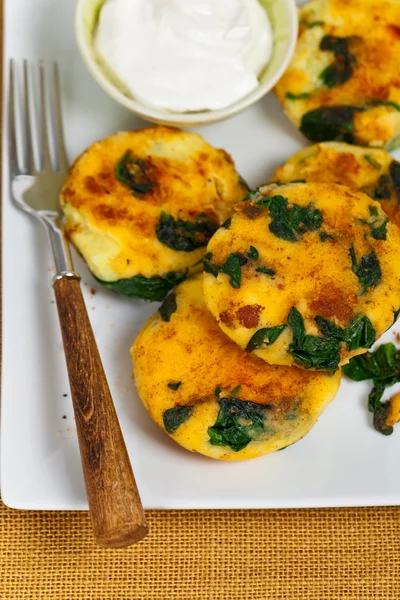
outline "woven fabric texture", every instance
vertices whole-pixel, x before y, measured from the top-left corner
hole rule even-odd
[[[148,513],[150,536],[135,547],[119,550],[104,550],[94,545],[88,513],[12,511],[0,505],[0,600],[337,600],[395,600],[400,597],[400,507],[342,509],[223,511],[152,511]]]

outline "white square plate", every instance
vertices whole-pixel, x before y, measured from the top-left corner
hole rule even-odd
[[[75,256],[75,264],[83,277],[85,298],[145,508],[224,508],[295,507],[400,504],[400,478],[398,472],[398,457],[400,453],[400,431],[388,438],[374,431],[366,408],[368,384],[355,384],[344,380],[337,398],[327,409],[316,426],[305,439],[286,450],[248,462],[224,463],[188,453],[176,445],[153,424],[139,401],[132,382],[129,349],[134,337],[156,306],[118,297],[98,287],[82,262]],[[3,330],[2,407],[2,498],[8,506],[23,509],[83,509],[87,508],[61,338],[51,286],[52,261],[45,236],[39,225],[11,206],[8,189],[6,143],[3,147]],[[116,105],[96,84],[86,70],[77,52],[73,34],[74,0],[5,0],[5,19],[4,74],[10,57],[55,60],[60,64],[68,150],[71,160],[91,143],[117,130],[140,128],[145,124]],[[211,143],[226,149],[234,157],[239,171],[254,186],[265,182],[279,164],[306,142],[284,116],[274,96],[270,94],[255,106],[231,120],[197,130]],[[385,341],[394,339],[392,330],[385,335]]]

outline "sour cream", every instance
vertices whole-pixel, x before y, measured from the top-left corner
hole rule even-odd
[[[273,33],[267,14],[257,0],[106,0],[101,10],[94,40],[95,51],[108,70],[114,73],[136,100],[154,108],[180,112],[223,108],[242,98],[259,85],[258,77],[271,58],[273,43]]]

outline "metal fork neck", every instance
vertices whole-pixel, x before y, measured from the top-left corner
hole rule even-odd
[[[55,266],[56,270],[56,274],[53,280],[53,285],[58,279],[69,278],[80,279],[79,274],[74,271],[69,245],[62,228],[59,223],[59,216],[52,212],[41,211],[40,216],[42,221],[46,228],[52,248]]]

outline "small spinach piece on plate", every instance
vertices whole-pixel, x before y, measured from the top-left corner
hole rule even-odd
[[[118,162],[116,166],[115,174],[118,180],[129,187],[135,196],[140,197],[141,194],[145,194],[152,190],[156,183],[153,171],[148,163],[144,160],[140,159],[136,159],[130,151],[127,151]]]
[[[162,320],[166,322],[169,322],[173,313],[177,310],[176,293],[171,293],[166,297],[161,305],[158,310]]]
[[[112,282],[107,282],[96,278],[98,282],[111,291],[120,295],[140,298],[148,302],[156,301],[161,302],[172,288],[173,289],[178,283],[184,280],[186,276],[186,272],[170,272],[163,276],[155,276],[148,278],[141,275],[137,275],[129,279],[123,279]]]
[[[263,435],[271,433],[271,429],[266,425],[266,413],[272,408],[268,405],[261,405],[253,402],[241,400],[237,398],[222,398],[218,400],[220,407],[218,415],[214,425],[208,428],[209,440],[211,445],[226,446],[237,452],[243,449],[253,440],[258,439]]]
[[[362,289],[362,294],[365,295],[369,288],[375,287],[380,283],[382,275],[379,261],[374,250],[367,254],[362,256],[360,262],[357,261],[355,251],[352,245],[349,252],[352,264],[352,269],[358,279]]]
[[[376,351],[368,353],[352,358],[348,364],[343,367],[343,373],[351,379],[355,381],[372,380],[373,387],[368,397],[368,407],[369,411],[374,413],[374,417],[373,422],[375,429],[385,435],[389,435],[393,432],[393,428],[386,425],[386,418],[390,409],[389,402],[381,402],[382,397],[386,388],[391,386],[400,381],[400,352],[391,342],[378,347]]]
[[[217,222],[204,214],[197,215],[195,221],[187,221],[180,219],[175,219],[172,215],[162,212],[156,227],[156,234],[158,239],[161,243],[174,250],[178,251],[191,252],[198,248],[206,245],[219,226]]]
[[[192,406],[177,406],[166,410],[163,415],[163,420],[166,431],[170,434],[174,433],[182,423],[186,422],[190,417],[192,413]]]
[[[272,345],[278,338],[287,326],[285,325],[280,325],[267,328],[262,328],[257,331],[253,335],[250,339],[246,347],[246,351],[251,351],[267,346]]]
[[[315,142],[329,141],[331,140],[342,141],[350,143],[355,143],[354,130],[354,115],[364,109],[358,107],[342,105],[344,106],[330,106],[314,109],[304,114],[302,118],[300,129],[307,138]]]

